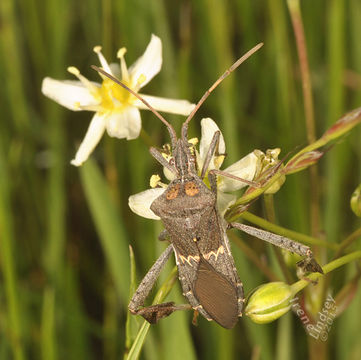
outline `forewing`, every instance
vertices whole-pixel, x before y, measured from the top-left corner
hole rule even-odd
[[[201,259],[198,269],[196,283],[195,281],[194,292],[196,297],[205,310],[211,317],[211,318],[222,326],[228,329],[233,328],[238,319],[238,300],[236,288],[223,276],[218,272],[209,264],[205,260]]]

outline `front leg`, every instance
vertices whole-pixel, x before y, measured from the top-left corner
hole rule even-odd
[[[168,260],[173,251],[173,246],[169,245],[165,251],[160,256],[145,276],[138,287],[131,300],[128,307],[131,313],[135,315],[141,315],[144,319],[153,324],[158,322],[161,319],[168,316],[174,311],[179,310],[191,309],[190,305],[176,305],[172,302],[163,303],[142,308],[146,299],[158,278],[161,271],[165,264]]]
[[[321,267],[313,257],[313,254],[310,248],[307,246],[292,240],[286,237],[282,236],[263,230],[246,225],[238,223],[230,223],[228,228],[235,228],[247,233],[260,239],[268,242],[281,248],[285,249],[289,251],[305,257],[305,259],[301,260],[297,264],[301,269],[304,273],[309,272],[318,272],[323,274],[323,271]]]

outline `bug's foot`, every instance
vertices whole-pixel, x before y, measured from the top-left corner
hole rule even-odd
[[[166,317],[170,315],[175,311],[180,310],[188,310],[192,308],[189,304],[179,305],[175,305],[174,302],[168,302],[166,303],[158,304],[142,308],[135,311],[131,309],[132,314],[140,315],[147,321],[152,324],[156,324],[159,320]]]
[[[324,273],[322,269],[322,268],[313,257],[309,257],[311,258],[306,258],[297,262],[298,270],[299,270],[298,275],[300,278],[307,279],[303,276],[307,273],[312,273],[317,272],[322,274]]]
[[[175,302],[170,302],[166,303],[149,306],[149,307],[142,308],[132,313],[139,315],[140,315],[151,324],[155,324],[161,319],[168,316],[178,309],[176,307],[174,303]]]

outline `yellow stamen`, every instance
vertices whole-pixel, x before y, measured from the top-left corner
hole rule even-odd
[[[75,67],[73,66],[69,66],[67,69],[68,72],[76,76],[79,76],[80,75],[80,71]]]
[[[124,57],[124,56],[127,51],[128,50],[124,47],[123,47],[119,49],[117,53],[117,57],[120,58]]]
[[[97,86],[90,82],[87,78],[83,76],[77,68],[73,66],[71,66],[67,68],[67,71],[77,77],[82,83],[90,92],[95,98],[98,98],[99,97],[98,90],[99,90]]]
[[[195,146],[197,145],[199,141],[198,138],[194,137],[196,138],[192,138],[188,140],[188,142]]]
[[[161,179],[159,175],[157,174],[155,174],[151,176],[150,181],[150,187],[153,188],[157,187],[159,182],[160,182]]]
[[[159,175],[157,174],[153,175],[152,175],[150,179],[150,184],[151,188],[159,187],[166,188],[168,187],[168,185],[161,182],[160,179],[161,179]]]
[[[120,60],[121,76],[123,81],[129,82],[129,75],[126,63],[124,57],[124,56],[127,51],[125,47],[119,49],[117,55],[117,56]]]
[[[108,63],[103,55],[101,51],[102,49],[102,47],[100,46],[95,46],[93,49],[93,51],[97,54],[102,67],[105,71],[111,74],[112,74],[110,67]]]

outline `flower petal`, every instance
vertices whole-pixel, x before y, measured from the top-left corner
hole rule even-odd
[[[122,110],[124,111],[113,111],[109,117],[108,117],[106,126],[108,134],[112,137],[116,137],[120,139],[125,138],[128,140],[134,139],[138,137],[141,129],[141,119],[139,110],[135,107],[131,106],[129,106]]]
[[[236,200],[237,196],[233,194],[229,194],[218,191],[217,194],[217,207],[221,216],[223,216],[226,211],[230,205],[232,205]]]
[[[140,84],[140,88],[144,86],[160,71],[162,64],[162,44],[160,38],[152,34],[150,43],[148,45],[144,53],[129,69],[129,73],[132,83],[132,88],[136,85],[140,76],[143,75],[145,76],[145,80]]]
[[[224,170],[224,172],[241,178],[247,180],[252,181],[254,177],[257,167],[258,157],[252,152],[241,159]],[[231,192],[242,188],[248,185],[243,182],[219,175],[218,190],[225,192]]]
[[[155,110],[175,114],[185,115],[189,115],[192,110],[194,109],[195,105],[186,100],[181,100],[164,98],[160,97],[152,96],[141,94],[138,95],[142,96]],[[136,100],[134,104],[137,108],[149,110],[147,106],[139,100]]]
[[[96,113],[93,118],[90,124],[86,134],[77,152],[75,158],[70,163],[75,166],[79,166],[83,164],[88,158],[91,153],[99,142],[105,130],[105,125],[106,121],[105,116],[102,116]]]
[[[128,204],[131,210],[138,215],[147,218],[157,220],[161,220],[158,216],[154,214],[150,207],[153,201],[162,194],[165,190],[165,188],[156,188],[152,189],[149,189],[134,195],[130,196],[128,200]]]
[[[82,110],[80,106],[98,105],[98,102],[87,88],[79,81],[66,80],[62,81],[46,77],[42,83],[42,93],[48,97],[55,101],[61,105],[71,110],[76,111]],[[97,83],[93,83],[94,85],[99,86]]]
[[[167,179],[168,180],[171,182],[171,181],[175,180],[177,176],[176,175],[176,174],[168,169],[169,168],[163,167],[163,173]]]
[[[215,132],[220,131],[216,123],[210,118],[205,118],[201,120],[201,137],[199,149],[198,167],[201,169],[205,160],[207,153]],[[224,139],[221,132],[219,143],[218,152],[220,154],[224,154],[226,149]],[[215,165],[214,162],[214,156],[209,165],[209,169],[219,168],[221,164]]]

